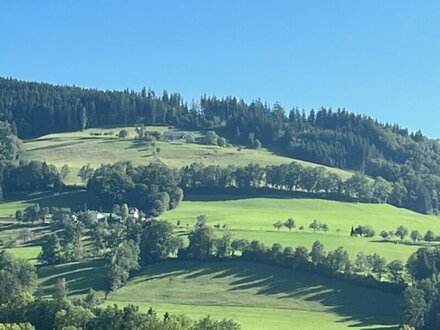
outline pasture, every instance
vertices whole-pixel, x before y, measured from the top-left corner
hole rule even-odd
[[[176,224],[179,219],[181,228],[192,228],[198,215],[207,215],[209,225],[225,225],[231,229],[235,238],[257,239],[269,245],[277,242],[285,246],[294,246],[303,245],[309,249],[315,240],[322,241],[327,251],[342,246],[347,249],[353,259],[359,251],[370,253],[378,253],[389,260],[398,259],[405,261],[420,245],[411,243],[408,236],[402,245],[396,238],[388,242],[383,241],[379,234],[381,230],[391,231],[402,225],[406,226],[410,232],[417,229],[423,235],[428,229],[440,234],[440,217],[424,215],[385,204],[353,203],[307,198],[248,198],[236,199],[234,195],[230,200],[226,195],[216,196],[206,197],[200,196],[190,196],[175,209],[162,214],[161,218]],[[373,238],[355,237],[350,237],[351,226],[368,225],[373,227],[377,234]],[[278,220],[284,221],[288,218],[295,219],[296,227],[290,232],[285,227],[277,231],[272,225]],[[329,226],[328,232],[310,230],[309,225],[314,219]],[[304,230],[299,230],[299,226],[303,226]]]
[[[117,304],[121,306],[131,303],[139,305],[142,312],[151,307],[161,314],[167,312],[187,315],[196,319],[208,314],[216,318],[232,318],[241,324],[242,329],[316,329],[317,319],[322,329],[347,329],[352,328],[371,329],[391,329],[398,323],[397,310],[398,296],[356,286],[339,281],[332,280],[316,275],[280,268],[246,262],[224,262],[166,261],[151,266],[131,279],[127,285],[110,294],[105,304]]]
[[[113,163],[119,161],[130,161],[136,165],[145,164],[154,160],[159,159],[169,166],[179,168],[194,162],[201,162],[207,165],[213,164],[223,166],[232,165],[246,165],[250,163],[257,163],[263,166],[267,165],[287,163],[296,161],[305,166],[318,166],[315,164],[277,155],[263,148],[258,150],[242,148],[235,146],[220,147],[175,141],[157,141],[156,145],[161,151],[155,156],[152,147],[148,147],[133,138],[136,134],[133,127],[125,127],[129,131],[129,136],[124,139],[108,135],[89,135],[96,133],[102,134],[112,132],[116,135],[123,127],[113,128],[87,129],[81,132],[72,132],[51,134],[23,142],[27,159],[46,161],[47,163],[55,165],[59,169],[67,163],[71,171],[65,182],[72,184],[79,184],[80,180],[77,174],[80,168],[88,162],[95,169],[102,164]],[[350,172],[334,168],[326,168],[345,179],[351,176]],[[150,131],[168,131],[167,127],[156,126],[145,128]],[[202,132],[193,132],[196,137],[201,136]]]

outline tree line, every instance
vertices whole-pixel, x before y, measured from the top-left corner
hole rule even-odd
[[[353,114],[343,109],[334,110],[322,108],[317,111],[311,110],[308,114],[295,108],[288,112],[279,104],[271,106],[259,100],[248,103],[234,97],[219,98],[204,96],[188,105],[179,94],[164,91],[162,95],[157,95],[151,90],[143,89],[139,92],[131,91],[101,91],[92,89],[36,83],[0,78],[0,120],[8,121],[20,137],[27,138],[54,132],[76,130],[104,125],[140,124],[151,125],[173,125],[182,129],[212,131],[233,142],[254,147],[262,145],[289,156],[331,166],[361,171],[374,178],[380,177],[395,184],[401,196],[395,203],[420,212],[437,212],[440,207],[440,161],[438,157],[440,144],[437,140],[429,139],[419,132],[411,133],[395,124],[384,124],[366,116]]]
[[[356,173],[344,182],[338,175],[323,167],[306,167],[294,161],[288,164],[272,165],[264,167],[258,164],[252,163],[245,166],[233,166],[221,167],[217,165],[205,165],[201,163],[196,163],[183,167],[180,171],[180,182],[183,189],[193,189],[204,188],[213,190],[231,187],[242,188],[267,188],[279,190],[325,194],[329,197],[350,199],[364,202],[391,203],[395,204],[401,196],[396,186],[379,177],[373,180],[360,173]]]
[[[80,170],[80,174],[87,182],[87,190],[96,198],[90,202],[109,210],[112,205],[125,203],[138,208],[150,216],[157,216],[165,211],[176,207],[183,198],[183,191],[188,190],[195,192],[199,191],[221,192],[228,188],[251,189],[264,189],[313,193],[328,198],[377,203],[390,203],[398,206],[402,197],[398,185],[388,182],[380,177],[372,180],[363,175],[358,173],[344,181],[337,175],[322,167],[305,167],[296,162],[288,164],[272,165],[264,167],[252,163],[245,166],[233,166],[221,167],[217,165],[205,165],[201,163],[194,163],[184,167],[179,170],[168,167],[160,161],[156,161],[149,164],[135,167],[129,162],[120,162],[109,165],[103,165],[95,171],[85,166]]]
[[[0,162],[0,199],[2,200],[5,194],[20,192],[27,193],[50,191],[61,192],[64,186],[59,172],[56,167],[41,161],[21,161],[19,162]]]

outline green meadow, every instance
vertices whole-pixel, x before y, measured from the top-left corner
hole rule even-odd
[[[141,311],[147,311],[151,306],[160,315],[166,312],[186,315],[195,320],[207,315],[217,319],[231,318],[240,323],[242,329],[317,329],[317,320],[319,320],[319,328],[334,329],[397,329],[398,319],[398,296],[326,278],[322,276],[281,268],[239,261],[227,262],[207,262],[170,260],[152,265],[134,275],[125,286],[109,294],[107,300],[103,300],[105,293],[105,265],[103,259],[88,259],[80,262],[51,266],[38,267],[39,278],[38,283],[40,292],[49,297],[58,279],[65,278],[69,296],[73,298],[85,297],[90,287],[96,290],[103,306],[116,304],[121,307],[130,304],[138,305]]]
[[[167,312],[186,315],[196,320],[208,314],[217,319],[232,318],[239,322],[243,329],[300,329],[309,330],[316,329],[316,321],[320,319],[320,327],[328,329],[395,329],[398,322],[398,296],[334,280],[318,275],[248,262],[237,261],[231,262],[207,262],[170,260],[152,265],[134,275],[125,286],[109,294],[106,301],[101,302],[103,306],[116,304],[121,307],[128,304],[136,304],[142,312],[151,307],[160,314]],[[53,293],[53,287],[58,279],[65,277],[70,297],[80,297],[85,295],[90,287],[96,290],[98,297],[104,298],[105,269],[103,259],[89,259],[69,264],[42,267],[38,268],[40,289],[48,296]]]
[[[207,165],[213,164],[223,166],[232,165],[246,165],[252,162],[263,166],[267,165],[289,163],[295,160],[305,166],[318,166],[315,164],[277,155],[263,148],[258,150],[242,148],[235,146],[221,147],[174,141],[167,142],[163,141],[156,142],[156,147],[160,147],[160,153],[155,156],[152,148],[138,143],[134,138],[136,134],[133,127],[120,127],[116,128],[87,129],[82,132],[73,132],[52,134],[40,137],[36,139],[24,141],[24,145],[26,152],[26,158],[36,160],[45,161],[60,168],[67,163],[71,170],[66,182],[79,184],[80,180],[77,176],[79,169],[88,162],[95,169],[102,164],[113,163],[119,161],[130,161],[137,165],[145,164],[154,160],[159,159],[170,166],[179,168],[194,162],[201,162]],[[123,139],[107,135],[93,136],[89,134],[112,132],[116,134],[123,128],[129,130],[129,136]],[[345,179],[351,176],[350,172],[334,168],[327,168],[331,171],[336,173]],[[164,132],[168,130],[168,127],[146,127],[147,130]],[[196,137],[202,136],[201,132],[193,132]]]
[[[189,200],[183,201],[178,208],[165,213],[160,217],[175,223],[179,220],[181,228],[191,228],[194,224],[198,215],[207,215],[209,225],[225,225],[231,229],[235,238],[257,239],[269,245],[276,242],[286,246],[294,246],[303,245],[309,249],[315,240],[321,241],[325,246],[327,250],[342,246],[348,250],[353,259],[358,252],[378,253],[389,260],[398,259],[405,261],[421,244],[412,244],[408,236],[402,245],[396,238],[389,242],[383,241],[379,235],[381,230],[391,231],[402,225],[406,226],[410,231],[417,230],[423,234],[428,230],[432,230],[436,233],[440,233],[440,217],[425,215],[384,204],[352,203],[308,198],[257,198],[229,199],[225,195],[217,196],[188,196]],[[371,225],[376,232],[375,238],[356,237],[350,237],[351,226],[366,225]],[[284,221],[288,218],[293,218],[297,225],[290,233],[286,227],[278,231],[272,225],[278,220]],[[329,229],[327,232],[318,231],[314,232],[308,228],[313,219],[328,225]],[[200,198],[212,200],[196,200]],[[300,230],[301,225],[304,229]]]
[[[353,259],[358,252],[378,253],[389,260],[398,259],[404,261],[425,242],[412,243],[408,235],[402,244],[395,236],[391,241],[383,241],[379,235],[382,230],[391,231],[404,224],[409,231],[417,230],[423,235],[428,229],[440,234],[440,217],[422,214],[384,204],[353,203],[307,198],[282,198],[254,197],[240,198],[236,196],[218,195],[206,196],[188,195],[176,209],[164,213],[160,217],[175,224],[180,220],[179,231],[184,235],[192,228],[198,215],[207,215],[209,225],[226,226],[231,229],[235,238],[257,239],[268,245],[278,242],[285,246],[294,246],[303,245],[309,249],[315,240],[321,241],[328,250],[342,246],[348,250]],[[88,196],[86,191],[75,191],[59,194],[48,193],[31,195],[26,198],[17,195],[13,200],[0,202],[0,217],[9,217],[19,208],[24,208],[35,203],[46,206],[70,207],[74,209],[82,208],[87,202]],[[9,240],[18,240],[19,231],[24,227],[15,224],[13,220],[5,219],[0,222],[0,240],[3,244]],[[371,225],[377,234],[372,238],[350,237],[351,226]],[[284,227],[278,232],[273,226],[273,222],[293,218],[297,226],[290,232]],[[327,232],[309,230],[309,225],[313,219],[328,225],[329,229]],[[45,234],[48,230],[38,224],[28,228],[34,238]],[[217,229],[219,236],[223,229]],[[305,228],[300,230],[300,225]]]
[[[216,318],[232,318],[241,324],[242,329],[316,329],[317,319],[321,329],[384,329],[393,328],[398,323],[397,310],[398,296],[374,290],[358,287],[339,281],[332,280],[316,275],[291,270],[245,262],[204,262],[168,261],[153,265],[132,278],[126,286],[109,295],[105,304],[125,305],[131,303],[139,305],[145,311],[151,306],[160,313],[169,312],[187,315],[195,319],[208,314]]]

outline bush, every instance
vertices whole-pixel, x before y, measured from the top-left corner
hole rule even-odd
[[[436,237],[433,231],[429,230],[425,233],[424,238],[424,240],[428,242],[434,241],[436,238]]]

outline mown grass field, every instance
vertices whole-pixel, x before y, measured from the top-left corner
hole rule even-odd
[[[321,276],[292,270],[240,261],[226,262],[206,262],[170,260],[152,265],[134,275],[125,286],[109,294],[105,301],[105,267],[103,259],[88,259],[81,262],[52,266],[38,267],[39,285],[45,295],[50,296],[57,279],[65,278],[69,296],[73,298],[83,297],[91,287],[97,291],[97,295],[102,301],[103,306],[116,304],[121,307],[128,304],[138,305],[141,311],[146,312],[150,306],[160,314],[167,312],[187,315],[195,320],[208,315],[216,319],[231,318],[240,323],[243,329],[316,329],[318,323],[320,328],[333,330],[342,329],[397,329],[399,296],[353,285]]]
[[[29,260],[32,264],[36,264],[38,262],[37,258],[41,250],[41,246],[37,245],[31,245],[29,246],[22,246],[18,247],[8,248],[6,250],[13,254],[15,257]]]
[[[70,183],[81,183],[77,176],[78,170],[88,162],[95,169],[103,164],[129,160],[136,165],[145,164],[158,158],[153,155],[153,149],[137,143],[134,138],[136,134],[133,127],[125,127],[129,132],[129,137],[122,139],[109,135],[91,136],[90,133],[99,133],[112,132],[116,134],[124,127],[114,128],[87,129],[82,132],[74,132],[51,134],[33,140],[23,141],[26,152],[26,158],[45,161],[60,168],[66,164],[70,167],[71,171],[65,182]],[[214,164],[224,166],[232,164],[237,165],[246,165],[252,162],[263,166],[274,164],[288,163],[294,160],[290,158],[277,155],[265,149],[256,150],[244,148],[240,149],[236,146],[222,147],[180,142],[171,142],[157,141],[156,146],[160,148],[159,159],[168,165],[174,167],[180,167],[199,161],[207,165]],[[334,168],[327,168],[345,179],[351,176],[350,172]],[[146,127],[147,130],[164,132],[170,129],[166,127],[155,127]],[[312,163],[296,160],[304,166],[318,166]],[[200,136],[201,132],[194,132],[195,136]]]
[[[160,313],[168,312],[185,314],[196,319],[208,314],[216,318],[232,318],[241,324],[243,329],[317,329],[317,323],[320,329],[347,329],[351,328],[372,329],[384,329],[393,328],[398,323],[397,310],[398,296],[360,287],[307,273],[245,262],[198,262],[168,261],[151,266],[130,280],[126,286],[110,294],[105,304],[114,304],[122,305],[133,303],[139,305],[144,312],[151,306]]]
[[[348,250],[353,259],[358,252],[378,253],[389,260],[398,259],[405,261],[420,245],[411,243],[409,237],[402,243],[397,244],[397,237],[391,242],[384,242],[379,235],[381,230],[395,230],[400,224],[405,226],[410,230],[418,230],[423,235],[428,229],[440,234],[440,217],[424,215],[385,204],[352,203],[306,198],[256,198],[228,199],[228,196],[215,196],[201,196],[202,199],[212,198],[210,201],[198,201],[198,196],[189,196],[191,200],[183,201],[178,208],[165,213],[160,217],[175,223],[179,220],[182,228],[191,228],[195,223],[197,215],[205,214],[208,218],[208,224],[213,225],[218,224],[222,227],[225,223],[232,231],[235,238],[258,239],[269,245],[277,242],[285,246],[294,246],[303,245],[309,249],[315,240],[321,241],[325,246],[327,250],[342,246]],[[376,232],[376,236],[372,238],[354,237],[349,236],[351,226],[370,224]],[[278,231],[272,226],[278,219],[283,221],[290,217],[294,219],[297,227],[290,232],[285,227]],[[328,232],[318,231],[314,233],[308,226],[314,219],[329,226]],[[304,230],[297,229],[302,225]]]

